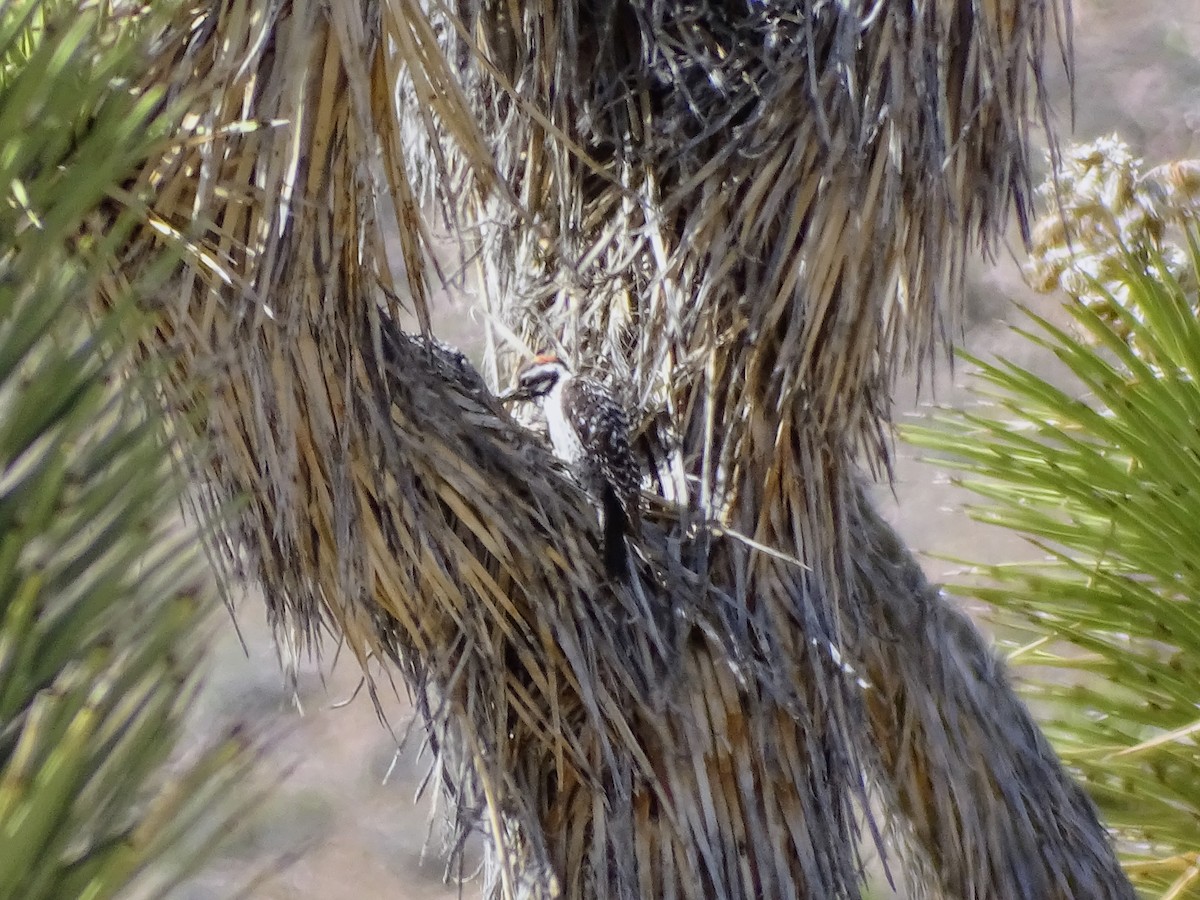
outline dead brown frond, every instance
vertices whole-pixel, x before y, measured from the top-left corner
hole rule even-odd
[[[153,80],[200,92],[188,135],[137,186],[152,201],[146,241],[179,234],[191,248],[152,352],[169,355],[206,394],[168,397],[189,411],[201,403],[211,456],[200,463],[214,502],[246,498],[229,540],[262,577],[276,622],[314,645],[323,626],[343,634],[361,663],[379,655],[404,675],[435,747],[460,836],[477,825],[489,833],[497,891],[505,896],[642,897],[857,897],[855,807],[866,802],[863,767],[875,767],[940,885],[973,897],[1068,897],[1071,884],[1107,885],[1093,896],[1129,897],[1087,803],[1051,803],[1036,823],[1026,813],[1047,783],[1075,791],[1052,756],[1005,768],[1029,746],[977,725],[995,744],[948,740],[945,729],[990,715],[983,700],[1000,690],[1015,729],[1036,731],[1001,679],[980,680],[960,646],[991,660],[973,632],[928,631],[911,644],[886,609],[927,602],[923,583],[891,580],[866,521],[853,459],[860,450],[885,469],[891,376],[905,359],[922,361],[952,330],[964,259],[977,242],[991,247],[1009,210],[1026,215],[1028,126],[1047,31],[1062,12],[1055,3],[896,4],[719,2],[462,4],[225,1],[193,9],[164,37]],[[496,335],[508,327],[530,346],[551,345],[628,386],[655,458],[661,509],[649,520],[630,584],[605,579],[590,504],[531,434],[515,424],[460,355],[400,330],[399,294],[427,329],[433,225],[449,226],[463,263],[474,266],[497,330],[486,369],[494,379],[511,361]],[[984,752],[1009,779],[965,776]],[[1098,858],[1081,858],[1056,829],[1085,835]],[[1052,842],[1041,863],[1026,853],[1036,840]],[[963,787],[992,793],[973,807]]]

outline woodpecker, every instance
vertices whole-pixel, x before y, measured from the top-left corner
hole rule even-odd
[[[622,405],[607,386],[594,379],[573,374],[563,361],[552,355],[539,355],[519,371],[515,387],[501,396],[503,400],[523,400],[537,403],[545,415],[555,456],[567,463],[588,494],[599,504],[603,528],[605,564],[611,576],[624,576],[629,572],[625,537],[640,530],[639,498],[640,473],[631,451],[628,418]]]

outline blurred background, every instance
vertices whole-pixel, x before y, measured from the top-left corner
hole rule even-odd
[[[460,896],[459,886],[446,884],[440,832],[428,796],[417,797],[426,766],[418,733],[399,746],[413,718],[402,688],[393,689],[383,672],[377,680],[383,724],[361,682],[357,661],[328,641],[319,658],[301,658],[296,687],[286,682],[265,621],[264,603],[256,588],[249,586],[235,599],[237,629],[224,612],[213,625],[219,636],[204,690],[196,705],[192,727],[198,738],[242,721],[265,726],[276,736],[266,762],[283,780],[236,841],[223,849],[216,862],[182,891],[184,900],[212,900],[234,896],[279,900],[390,898],[394,900],[428,900]],[[1114,0],[1075,0],[1075,89],[1074,130],[1066,76],[1058,73],[1051,99],[1063,143],[1117,132],[1150,164],[1200,156],[1200,8],[1195,3],[1159,0],[1131,4]],[[878,499],[914,548],[927,553],[999,561],[1027,555],[1017,538],[970,522],[957,508],[964,498],[935,467],[916,461],[912,449],[899,445],[895,486],[878,488]],[[1021,280],[1019,242],[1015,235],[996,261],[975,265],[968,290],[963,341],[977,355],[1002,354],[1046,375],[1051,365],[1008,329],[1018,304],[1030,303],[1052,318],[1059,300],[1033,294]],[[968,403],[966,367],[941,363],[933,379],[907,378],[895,394],[897,420],[920,415],[927,403]],[[470,296],[445,296],[437,335],[471,353],[476,349]],[[950,566],[926,556],[926,569],[935,580],[947,576]],[[468,879],[461,896],[472,897],[478,890]]]

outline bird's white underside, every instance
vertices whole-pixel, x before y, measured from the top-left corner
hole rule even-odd
[[[548,393],[541,398],[541,405],[547,421],[549,436],[556,456],[570,465],[576,464],[583,455],[583,446],[574,429],[565,417],[562,393],[573,377],[565,371]]]

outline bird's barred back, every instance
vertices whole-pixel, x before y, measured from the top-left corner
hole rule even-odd
[[[581,462],[595,469],[586,476],[611,485],[630,519],[637,518],[637,499],[640,488],[640,473],[630,447],[628,418],[623,406],[606,386],[590,377],[575,377],[567,386],[562,397],[565,416],[574,423],[583,449]]]

